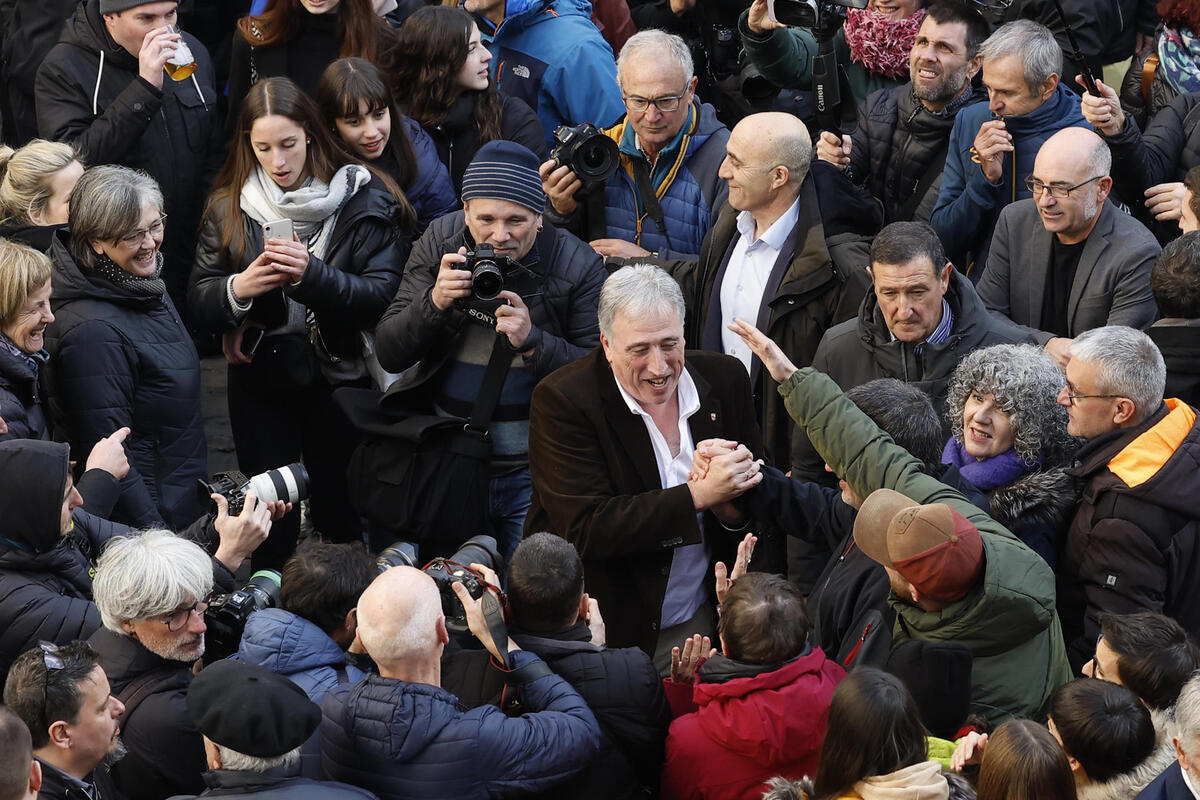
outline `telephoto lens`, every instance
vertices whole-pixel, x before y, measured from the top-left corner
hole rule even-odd
[[[295,504],[309,497],[309,476],[305,467],[300,463],[295,463],[282,467],[266,471],[250,478],[245,491],[252,490],[261,502],[282,501]]]

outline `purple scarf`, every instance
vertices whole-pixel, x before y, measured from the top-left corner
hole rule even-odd
[[[1009,483],[1039,467],[1043,461],[1041,457],[1032,465],[1026,463],[1013,447],[1001,454],[980,461],[966,452],[964,445],[952,436],[943,450],[942,463],[956,466],[961,474],[980,490],[986,492]]]

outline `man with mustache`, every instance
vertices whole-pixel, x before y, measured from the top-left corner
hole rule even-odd
[[[886,222],[915,220],[928,222],[937,198],[951,131],[959,111],[986,99],[986,92],[971,85],[982,64],[978,49],[989,33],[987,22],[977,10],[959,3],[939,2],[928,7],[909,57],[909,81],[901,85],[874,91],[858,109],[858,126],[850,136],[821,131],[816,150],[819,158],[840,168],[855,182],[863,185],[883,204]]]

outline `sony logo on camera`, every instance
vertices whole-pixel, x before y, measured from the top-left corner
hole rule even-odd
[[[464,309],[466,313],[480,321],[486,325],[493,327],[497,324],[497,317],[477,308],[472,307],[468,307]]]

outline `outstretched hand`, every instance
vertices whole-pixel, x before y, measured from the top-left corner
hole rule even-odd
[[[703,661],[717,654],[716,649],[712,648],[710,637],[696,634],[684,641],[682,648],[673,646],[671,653],[671,680],[677,683],[693,684],[696,671]]]
[[[728,328],[739,335],[747,345],[762,362],[774,380],[780,383],[785,382],[792,374],[796,372],[797,368],[783,352],[776,343],[751,324],[740,319],[736,319]]]
[[[726,595],[733,582],[746,573],[758,538],[752,534],[748,533],[739,544],[733,570],[729,571],[723,562],[717,562],[714,567],[717,603],[723,604]]]

